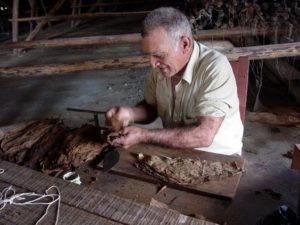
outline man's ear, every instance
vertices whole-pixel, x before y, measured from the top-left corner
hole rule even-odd
[[[181,48],[183,52],[184,53],[190,52],[188,51],[191,49],[192,45],[192,41],[189,37],[185,36],[182,36],[181,39]]]

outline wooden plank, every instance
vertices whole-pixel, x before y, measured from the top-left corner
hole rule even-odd
[[[141,41],[141,35],[138,33],[131,34],[112,35],[96,36],[85,37],[71,38],[65,38],[49,40],[24,41],[20,41],[16,43],[4,43],[0,44],[0,49],[23,48],[48,48],[63,47],[74,46],[97,45],[117,44],[126,43],[136,43]],[[263,35],[265,36],[270,35],[274,35],[274,28],[260,29],[254,29],[243,27],[239,29],[233,28],[235,29],[217,30],[212,30],[198,31],[194,36],[195,40],[203,41],[204,40],[213,40],[224,39],[232,37],[245,36],[258,36]],[[285,34],[290,30],[286,27],[278,28],[280,34]]]
[[[0,224],[10,225],[23,224],[34,224],[43,214],[45,212],[46,206],[37,205],[33,206],[23,205],[24,206],[8,205],[0,211]],[[86,224],[101,225],[105,224],[110,225],[120,225],[124,223],[115,222],[110,220],[86,211],[77,208],[61,202],[60,208],[60,212],[58,220],[58,224],[63,225],[79,225]],[[54,224],[55,216],[55,210],[49,210],[49,216],[43,220],[44,224]],[[16,193],[27,193],[29,190],[15,186]],[[0,191],[7,187],[11,185],[9,184],[0,180]],[[54,205],[55,208],[58,205]]]
[[[137,55],[139,56],[124,57],[113,59],[108,59],[94,60],[77,63],[65,64],[36,65],[32,66],[14,67],[4,67],[0,68],[0,76],[4,77],[15,76],[36,76],[58,74],[62,74],[81,71],[96,70],[108,70],[117,69],[138,68],[149,67],[148,57],[143,55]],[[274,45],[270,45],[235,48],[219,50],[224,53],[230,61],[234,61],[239,59],[241,57],[248,57],[249,60],[258,59],[274,58],[285,57],[300,56],[300,42],[293,43],[281,44]]]
[[[141,218],[148,221],[151,224],[162,224],[161,221],[165,221],[165,224],[171,224],[168,219],[165,218],[169,211],[168,209],[160,209],[115,196],[111,194],[107,194],[98,190],[90,188],[84,185],[78,185],[66,182],[61,179],[51,177],[35,171],[1,160],[0,161],[0,167],[6,171],[2,174],[0,174],[0,183],[6,183],[22,189],[37,193],[43,193],[48,188],[53,185],[57,186],[60,191],[62,205],[66,205],[72,208],[66,219],[63,213],[61,213],[62,220],[68,222],[68,224],[82,224],[82,219],[75,219],[77,212],[83,212],[96,217],[100,217],[109,221],[113,224],[131,224],[135,225],[141,223]],[[205,221],[194,218],[190,218],[189,221],[196,225],[203,225],[208,223]],[[174,217],[178,219],[184,215],[175,212]],[[78,210],[73,211],[74,207]],[[30,211],[26,216],[30,215]],[[74,219],[74,223],[72,223],[73,217]],[[122,206],[129,206],[127,207],[120,207]],[[104,222],[103,224],[108,224]]]
[[[159,180],[153,177],[148,175],[135,167],[134,165],[136,161],[135,155],[138,153],[142,153],[154,155],[160,155],[172,157],[197,158],[205,160],[225,162],[231,162],[235,161],[240,168],[244,168],[244,161],[241,157],[237,156],[230,156],[206,152],[197,150],[185,149],[175,149],[150,145],[138,145],[126,150],[119,150],[120,156],[120,161],[114,166],[110,172],[113,173],[133,178],[153,183],[159,182]],[[194,193],[206,195],[218,198],[232,199],[235,195],[242,173],[237,174],[237,175],[216,181],[212,181],[201,184],[193,185],[188,185],[166,184],[170,187]]]

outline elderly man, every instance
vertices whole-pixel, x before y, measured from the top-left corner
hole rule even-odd
[[[106,120],[110,125],[113,120],[121,121],[123,127],[121,131],[121,137],[113,140],[111,144],[126,148],[139,143],[150,143],[179,148],[192,148],[222,154],[241,154],[243,129],[239,111],[239,103],[235,78],[230,64],[225,56],[193,40],[190,23],[185,15],[175,8],[163,7],[150,12],[143,22],[142,37],[142,50],[148,55],[152,69],[144,95],[144,100],[134,107],[118,106],[110,108],[106,114]],[[164,129],[147,129],[131,125],[134,123],[148,123],[158,117],[162,118]]]

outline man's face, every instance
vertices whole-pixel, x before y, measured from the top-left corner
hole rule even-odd
[[[154,29],[150,34],[142,38],[142,46],[144,53],[148,54],[150,62],[152,68],[159,68],[163,75],[167,77],[171,77],[178,73],[186,64],[186,56],[179,41],[178,43],[174,43],[176,42],[170,38],[164,28],[160,27]]]

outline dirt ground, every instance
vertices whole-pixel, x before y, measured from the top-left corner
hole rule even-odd
[[[240,182],[236,196],[230,203],[193,194],[185,194],[183,199],[181,191],[168,189],[157,197],[156,192],[157,186],[153,185],[150,186],[144,182],[128,178],[123,178],[116,175],[104,174],[96,174],[98,178],[91,186],[125,197],[147,203],[151,202],[151,197],[155,196],[156,200],[166,203],[169,207],[190,215],[201,215],[215,222],[225,222],[230,225],[254,225],[258,219],[273,211],[280,205],[287,205],[296,212],[299,206],[300,184],[300,172],[290,169],[291,159],[282,155],[293,149],[295,143],[300,143],[300,129],[295,127],[277,126],[249,122],[246,117],[244,137],[243,157],[246,161],[245,171]],[[26,121],[44,118],[62,118],[68,125],[76,127],[86,123],[94,123],[92,114],[68,111],[68,107],[103,111],[114,105],[132,105],[143,99],[143,91],[147,78],[148,69],[129,69],[105,71],[92,71],[34,77],[0,77],[0,127]],[[0,51],[0,67],[55,63],[66,63],[134,54],[141,49],[138,45],[125,44],[112,46],[93,46],[82,48],[54,49],[39,49],[31,50],[14,57],[10,51]],[[114,33],[110,29],[115,22],[107,21],[104,23],[106,28],[105,32],[99,28],[99,34],[108,33]],[[80,32],[90,34],[88,27]],[[118,25],[115,29],[124,30],[124,26]],[[99,116],[100,124],[103,124],[103,117]],[[150,126],[160,126],[159,121]],[[136,192],[138,190],[143,190],[143,195]],[[126,28],[130,27],[130,20]],[[133,29],[129,31],[137,31]]]

